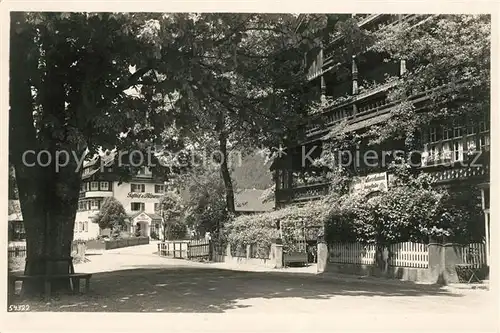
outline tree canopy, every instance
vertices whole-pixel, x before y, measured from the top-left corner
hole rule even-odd
[[[391,119],[385,124],[374,128],[370,133],[376,142],[390,138],[409,138],[410,144],[413,140],[415,130],[426,126],[432,122],[439,123],[468,119],[477,121],[488,119],[490,106],[491,20],[490,15],[431,15],[416,25],[405,23],[384,28],[377,32],[373,50],[387,53],[391,58],[406,60],[407,72],[399,79],[389,98],[400,101],[399,106],[392,113]],[[414,96],[424,92],[429,92],[431,102],[425,106],[425,110],[418,110],[410,100]]]
[[[160,152],[182,150],[187,138],[194,139],[202,133],[214,136],[222,150],[237,143],[244,145],[257,142],[270,146],[293,133],[308,103],[308,94],[304,89],[303,52],[321,41],[315,36],[326,23],[320,14],[307,16],[309,29],[296,30],[296,16],[287,14],[142,13],[93,13],[13,12],[11,16],[10,73],[10,159],[13,165],[27,233],[29,265],[25,268],[28,275],[43,273],[37,261],[41,256],[63,257],[69,255],[82,175],[75,157],[93,156],[99,148],[125,150],[156,148]],[[45,167],[38,163],[30,167],[23,160],[24,153],[31,150],[52,157]],[[129,167],[121,176],[131,175],[134,170]],[[229,184],[226,177],[226,199],[229,200]]]

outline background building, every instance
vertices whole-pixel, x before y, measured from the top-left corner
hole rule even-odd
[[[153,231],[158,234],[161,224],[160,208],[159,201],[165,190],[166,186],[162,180],[154,176],[150,169],[146,167],[141,168],[137,175],[125,182],[120,182],[114,163],[117,161],[114,152],[109,154],[98,157],[84,164],[80,196],[75,222],[74,239],[92,239],[102,235],[109,235],[109,229],[101,230],[97,224],[92,222],[92,218],[98,213],[105,198],[114,197],[122,204],[129,218],[122,232],[133,234],[138,228],[142,236],[150,236]]]

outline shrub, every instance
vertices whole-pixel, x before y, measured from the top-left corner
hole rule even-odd
[[[426,175],[414,176],[402,172],[403,176],[399,180],[392,183],[389,191],[380,193],[375,196],[369,197],[366,192],[349,193],[342,196],[334,196],[330,198],[331,207],[325,220],[325,235],[328,242],[355,242],[386,244],[411,241],[427,243],[430,237],[440,237],[445,236],[449,239],[458,242],[467,242],[480,241],[483,235],[481,225],[479,221],[482,215],[478,201],[479,196],[477,191],[458,191],[452,188],[448,189],[437,189],[430,187]]]
[[[165,223],[165,236],[167,240],[174,240],[185,239],[187,235],[187,227],[182,221],[174,220]]]
[[[256,255],[261,255],[265,256],[272,242],[281,235],[276,226],[280,225],[284,251],[293,251],[297,250],[297,240],[313,239],[317,239],[318,233],[322,232],[324,219],[328,209],[328,202],[319,201],[308,203],[303,206],[291,206],[271,212],[253,215],[245,215],[239,216],[227,222],[224,228],[221,237],[217,241],[221,244],[230,243],[232,248],[241,247],[246,247],[246,245],[252,245]]]
[[[373,241],[375,231],[371,222],[370,224],[370,216],[366,199],[362,194],[352,194],[330,199],[331,206],[326,213],[324,221],[325,225],[325,238],[328,243],[341,242],[353,242],[357,241],[364,242],[369,242]]]
[[[273,221],[266,217],[268,214],[258,214],[254,215],[241,215],[227,222],[222,230],[222,236],[219,242],[223,244],[222,238],[230,244],[232,249],[244,248],[248,245],[254,245],[256,253],[263,256],[268,252],[271,245],[278,235],[276,227],[273,223]]]
[[[440,219],[433,225],[437,230],[442,229],[447,231],[446,235],[449,240],[454,242],[463,243],[481,242],[485,236],[484,229],[484,215],[482,211],[480,193],[479,189],[472,187],[466,190],[454,188],[450,188],[443,194],[442,204],[439,209],[439,213]]]
[[[330,204],[326,201],[315,201],[313,202],[309,202],[301,206],[294,205],[266,214],[268,219],[272,220],[275,226],[279,223],[281,230],[281,235],[283,243],[283,250],[287,252],[291,252],[299,250],[297,247],[297,240],[313,239],[317,239],[319,233],[323,231],[324,220]]]

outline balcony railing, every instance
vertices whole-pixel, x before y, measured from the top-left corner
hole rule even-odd
[[[430,176],[434,184],[441,184],[456,181],[460,181],[461,182],[469,180],[475,181],[488,179],[490,172],[490,167],[489,163],[485,163],[476,165],[463,165],[460,163],[454,163],[445,167],[434,166],[430,169],[426,168],[420,169]],[[330,184],[323,182],[299,186],[287,189],[281,189],[276,192],[276,199],[278,203],[286,203],[316,200],[321,198],[329,193],[329,188]]]
[[[108,191],[100,190],[92,190],[88,191],[82,192],[80,194],[80,198],[84,198],[105,197],[109,197],[113,196],[113,191],[109,190]]]
[[[318,183],[314,184],[299,186],[288,189],[284,189],[278,190],[276,194],[276,198],[278,202],[289,202],[304,201],[318,199],[327,194],[329,189],[329,183]]]
[[[402,101],[390,101],[386,98],[380,99],[373,101],[368,101],[364,104],[363,100],[371,97],[376,94],[387,90],[397,84],[397,81],[392,81],[385,84],[375,87],[371,90],[359,95],[355,96],[347,102],[343,104],[325,107],[323,112],[316,114],[321,119],[316,122],[321,124],[321,126],[309,125],[306,132],[308,138],[315,137],[320,134],[325,133],[344,120],[349,123],[389,113],[391,109]],[[421,92],[410,97],[408,100],[418,106],[415,110],[419,111],[425,108],[425,102],[434,94],[440,90],[445,91],[449,85],[445,84],[440,86]],[[353,115],[353,103],[358,107],[358,112]]]
[[[432,179],[434,183],[438,184],[453,181],[463,181],[469,179],[488,178],[490,174],[490,168],[489,164],[482,164],[484,165],[471,166],[473,165],[465,166],[461,166],[440,170],[432,171],[428,172]]]

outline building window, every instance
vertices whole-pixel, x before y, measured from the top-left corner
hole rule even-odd
[[[131,184],[131,192],[145,192],[145,184]]]
[[[443,161],[448,162],[452,160],[452,154],[451,149],[450,142],[444,142],[442,146]]]
[[[86,191],[90,191],[90,182],[86,182],[85,185]]]
[[[436,128],[430,128],[429,133],[429,142],[432,143],[437,141],[436,130]]]
[[[487,135],[481,135],[479,138],[479,144],[480,148],[482,151],[487,150],[489,150],[489,136]]]
[[[90,209],[93,210],[99,210],[100,208],[100,202],[101,204],[100,200],[90,200]]]
[[[456,138],[462,138],[463,134],[463,128],[461,127],[454,127],[453,133],[453,137]]]
[[[103,191],[109,191],[109,182],[100,182],[100,190]]]
[[[16,223],[12,224],[14,225],[14,232],[18,234],[24,234],[25,232],[24,224],[21,221],[20,223]]]
[[[443,140],[447,140],[451,139],[452,135],[452,130],[449,128],[444,128],[443,131]]]
[[[429,155],[428,159],[432,162],[437,162],[439,154],[438,151],[437,147],[434,143],[433,145],[429,145],[429,147],[428,151]]]
[[[454,161],[462,161],[463,159],[463,145],[461,141],[454,141],[453,146],[453,155]]]
[[[81,185],[81,192],[85,192],[85,187],[86,183],[84,182],[82,182]]]
[[[131,205],[131,210],[134,211],[139,211],[144,210],[144,205],[146,204],[142,203],[132,202]]]
[[[475,138],[471,136],[467,138],[467,151],[471,152],[475,152],[476,150],[476,142]]]
[[[488,123],[484,121],[483,121],[479,123],[479,132],[483,133],[488,131]]]
[[[155,193],[165,193],[165,185],[155,185]]]
[[[94,181],[92,182],[91,182],[90,186],[90,190],[93,191],[98,191],[99,189],[99,183]]]
[[[85,232],[88,232],[88,222],[86,222],[88,221],[84,222],[83,229]]]
[[[467,128],[467,135],[472,135],[476,133],[476,127],[473,125],[469,125]]]

